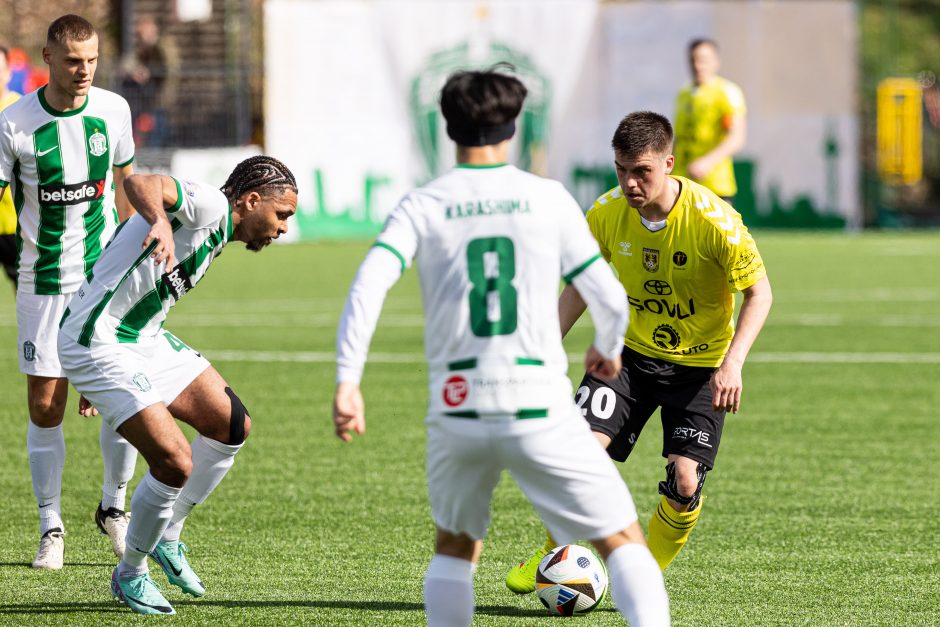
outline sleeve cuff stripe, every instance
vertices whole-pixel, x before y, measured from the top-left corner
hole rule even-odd
[[[117,167],[122,168],[127,166],[133,163],[135,157],[133,155],[130,159],[125,162],[121,163],[115,163],[114,162],[113,167]]]
[[[593,263],[602,257],[601,253],[595,255],[577,267],[569,273],[562,277],[566,284],[570,284],[573,280],[577,276]]]
[[[177,211],[181,208],[183,200],[183,193],[179,182],[176,178],[172,178],[176,186],[178,197],[176,202],[173,206],[166,209],[167,213],[173,213]]]
[[[0,189],[6,188],[9,184],[9,182],[8,181],[0,180]]]
[[[401,264],[401,270],[403,274],[406,269],[406,262],[404,256],[397,250],[393,247],[385,243],[380,241],[376,241],[373,246],[374,247],[384,248],[389,251],[397,257]]]

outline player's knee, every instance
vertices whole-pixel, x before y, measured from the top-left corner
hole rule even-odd
[[[174,450],[166,451],[150,464],[150,472],[157,480],[170,486],[181,487],[191,475],[193,465],[191,447],[184,441],[185,446],[181,445]]]
[[[57,395],[45,395],[38,397],[30,397],[29,404],[30,417],[33,423],[40,427],[47,428],[55,427],[62,422],[66,406],[66,398],[57,398]]]
[[[700,488],[697,474],[693,472],[694,473],[680,473],[677,475],[676,488],[677,493],[683,497],[690,498],[696,495]]]
[[[229,397],[231,405],[229,423],[229,430],[226,443],[233,445],[243,444],[250,433],[251,427],[251,420],[246,408],[240,399],[234,392],[231,387],[225,387],[225,393]]]
[[[659,483],[659,493],[669,499],[687,507],[689,511],[694,510],[698,505],[701,498],[702,489],[708,470],[705,464],[698,463],[693,466],[678,468],[676,462],[670,462],[666,467],[666,480]]]

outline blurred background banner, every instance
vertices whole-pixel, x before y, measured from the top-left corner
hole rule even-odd
[[[749,224],[803,227],[857,227],[862,219],[858,189],[857,26],[856,4],[848,0],[769,2],[621,2],[509,0],[494,2],[354,1],[268,0],[265,6],[265,137],[267,150],[295,167],[302,186],[298,224],[302,238],[373,236],[393,205],[406,190],[431,178],[453,164],[453,151],[437,108],[438,92],[448,74],[458,68],[486,67],[502,60],[513,64],[531,92],[514,144],[517,165],[564,181],[586,209],[597,195],[616,185],[609,142],[618,120],[632,110],[651,109],[673,117],[677,91],[690,80],[686,47],[694,37],[713,37],[722,48],[722,74],[742,87],[748,104],[748,143],[735,165],[740,190],[735,203]]]
[[[270,0],[266,5],[266,75],[265,121],[267,149],[294,167],[302,187],[297,222],[303,237],[343,237],[375,234],[387,213],[406,190],[437,175],[454,163],[453,149],[438,109],[438,92],[449,74],[459,68],[487,67],[501,61],[512,64],[531,92],[517,130],[513,161],[521,167],[545,174],[556,174],[568,164],[550,165],[545,160],[550,130],[568,123],[570,102],[595,95],[574,92],[582,71],[593,63],[587,51],[596,34],[599,3],[585,0],[504,2],[349,1],[344,0],[307,3],[288,0]],[[557,145],[556,156],[563,156],[565,145]]]

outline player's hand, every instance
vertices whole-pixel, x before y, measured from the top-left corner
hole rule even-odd
[[[698,158],[687,165],[687,170],[691,178],[696,180],[700,180],[705,178],[713,168],[713,166],[706,158]]]
[[[606,380],[611,380],[617,377],[621,369],[621,358],[619,354],[613,359],[609,359],[602,355],[592,344],[586,353],[585,362],[585,371],[595,377]]]
[[[98,411],[82,394],[79,399],[79,403],[78,410],[79,414],[85,417],[91,417],[100,415]]]
[[[335,393],[333,407],[333,419],[336,436],[349,443],[352,439],[352,432],[361,435],[365,433],[364,402],[359,386],[351,383],[339,383]]]
[[[175,245],[172,228],[168,220],[164,219],[158,219],[152,226],[147,236],[143,242],[142,247],[145,250],[151,243],[156,242],[156,245],[150,256],[154,259],[154,264],[158,265],[162,262],[166,261],[166,271],[169,272],[175,265]]]
[[[743,388],[742,373],[742,364],[725,360],[717,370],[711,375],[710,385],[713,396],[713,410],[738,413]]]

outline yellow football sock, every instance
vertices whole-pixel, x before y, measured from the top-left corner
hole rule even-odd
[[[697,521],[702,507],[701,502],[695,510],[688,512],[679,512],[672,508],[666,498],[662,497],[659,506],[651,518],[648,530],[648,547],[662,570],[665,570],[678,554],[687,541]]]
[[[552,550],[558,546],[550,532],[546,528],[546,542],[543,548],[546,553],[550,552]]]

